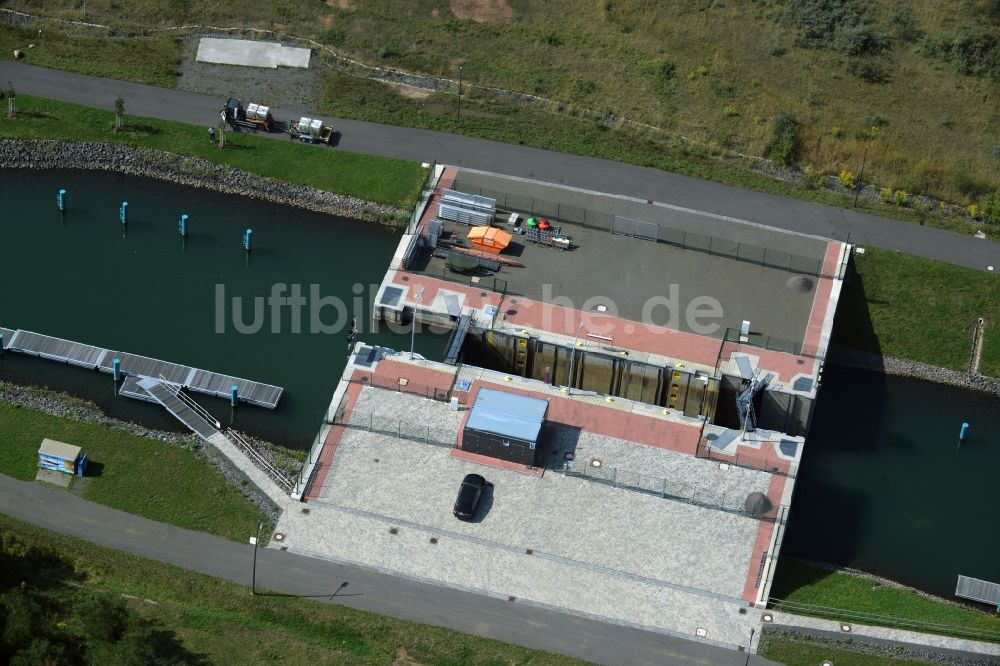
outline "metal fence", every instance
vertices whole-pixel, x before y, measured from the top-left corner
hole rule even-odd
[[[346,420],[343,416],[335,423],[339,426],[384,434],[389,436],[446,448],[453,448],[456,443],[457,431],[452,429],[430,426],[388,415],[370,412],[366,413],[359,413],[355,411]]]
[[[823,278],[842,278],[847,261],[825,263],[823,259],[814,258],[717,237],[673,228],[663,224],[632,219],[524,195],[510,194],[490,189],[464,185],[457,179],[451,189],[496,199],[498,210],[527,213],[565,223],[652,240],[688,250],[692,250],[795,273],[817,276]]]
[[[1000,642],[1000,632],[990,631],[881,615],[802,603],[778,599],[771,599],[768,604],[770,608],[791,613],[827,618],[843,622],[855,622],[870,625],[881,626],[991,642]]]
[[[236,431],[231,429],[224,432],[224,436],[247,456],[253,464],[287,493],[291,492],[296,484],[293,478],[275,466],[249,442]]]
[[[666,478],[651,476],[607,466],[595,467],[591,465],[580,465],[556,469],[557,473],[620,488],[682,502],[706,508],[740,515],[767,522],[776,522],[781,506],[774,506],[763,512],[748,511],[746,507],[747,494],[743,493],[724,492],[713,488],[674,481]]]
[[[402,384],[399,380],[380,377],[372,373],[353,376],[349,381],[353,384],[358,384],[418,395],[443,402],[449,401],[451,397],[451,389],[426,385],[408,381]],[[334,414],[334,423],[337,418]]]
[[[732,455],[719,452],[711,447],[705,438],[696,445],[696,457],[725,463],[738,467],[742,467],[795,478],[798,472],[798,464],[777,457],[749,455],[738,451]]]
[[[742,340],[739,329],[727,328],[723,338],[723,343],[720,348],[720,354],[719,361],[728,360],[734,352],[738,351],[740,346],[748,346],[792,355],[817,359],[824,359],[827,353],[827,349],[813,345],[808,345],[771,336],[752,333]]]

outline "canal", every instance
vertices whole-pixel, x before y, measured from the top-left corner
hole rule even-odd
[[[392,332],[383,324],[374,330],[369,307],[399,241],[399,234],[376,225],[152,180],[99,172],[0,170],[0,229],[3,246],[0,298],[0,326],[24,329],[102,347],[146,356],[285,387],[277,411],[242,405],[236,411],[236,427],[292,448],[308,448],[315,436],[335,386],[345,367],[350,318],[356,315],[362,341],[408,351],[411,339],[407,330]],[[112,416],[170,430],[180,427],[161,407],[115,397],[110,375],[5,353],[0,359],[0,379],[62,390],[92,400]],[[417,335],[417,352],[439,359],[445,342],[443,336]],[[228,422],[230,411],[226,401],[196,396],[222,422]],[[269,298],[293,295],[295,287],[306,301],[299,309]],[[189,237],[182,243],[177,224],[182,213],[189,214]],[[67,211],[61,215],[55,203],[58,189],[67,189]],[[241,239],[246,228],[253,228],[251,253],[244,252]],[[119,205],[128,200],[128,225],[119,222]]]
[[[828,366],[826,371],[797,484],[782,554],[858,568],[951,599],[958,574],[1000,582],[1000,533],[995,513],[998,471],[1000,467],[1000,401],[987,395],[923,381]],[[972,425],[966,440],[958,447],[958,436],[963,420]]]

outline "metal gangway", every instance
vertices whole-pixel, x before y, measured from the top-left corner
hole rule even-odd
[[[232,387],[236,385],[238,400],[270,409],[275,409],[284,390],[280,387],[266,384],[138,355],[105,349],[24,330],[0,329],[4,336],[4,347],[10,351],[109,373],[114,373],[114,362],[118,359],[120,372],[125,376],[152,377],[201,393],[223,398],[230,398]]]
[[[987,581],[962,575],[959,574],[956,587],[955,595],[959,597],[991,605],[997,608],[998,613],[1000,613],[1000,584]]]
[[[146,377],[137,381],[136,385],[155,401],[161,405],[174,416],[203,439],[210,442],[212,437],[221,433],[221,423],[213,417],[203,408],[183,393],[180,388],[155,378]]]

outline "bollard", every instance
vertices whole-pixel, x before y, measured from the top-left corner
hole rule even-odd
[[[181,237],[186,238],[188,234],[188,220],[189,216],[186,214],[182,214],[180,218],[179,225],[179,232]]]
[[[231,407],[236,407],[238,400],[238,385],[231,385],[230,389],[231,393],[230,397],[231,399]]]
[[[120,381],[121,377],[121,362],[119,358],[114,358],[112,367],[113,373],[113,378],[116,383]]]
[[[65,205],[66,189],[59,189],[57,196],[57,204],[59,211],[65,211]]]
[[[120,220],[123,225],[127,224],[128,218],[128,201],[122,201],[120,208]]]
[[[245,251],[249,252],[251,249],[252,233],[252,229],[248,228],[245,232],[243,236],[243,244]]]

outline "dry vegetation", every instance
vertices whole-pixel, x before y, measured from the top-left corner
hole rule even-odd
[[[866,170],[866,180],[911,193],[924,193],[971,205],[1000,186],[1000,0],[846,0],[834,4],[811,0],[697,0],[687,3],[634,0],[444,0],[224,3],[205,0],[144,0],[126,3],[90,0],[86,19],[124,27],[188,24],[249,25],[313,37],[363,61],[454,78],[461,63],[467,80],[537,94],[659,126],[701,144],[764,156],[772,136],[772,124],[781,109],[791,111],[797,120],[801,145],[796,162],[816,173],[858,172],[868,126],[880,125]],[[10,0],[4,6],[69,18],[84,18],[79,0]]]

